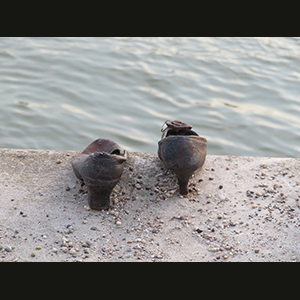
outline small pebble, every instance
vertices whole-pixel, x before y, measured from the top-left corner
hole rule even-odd
[[[65,190],[68,191],[70,191],[70,187],[68,186],[66,186]]]
[[[141,185],[138,183],[136,184],[135,185],[136,190],[137,189],[141,189]]]
[[[57,164],[61,164],[62,162],[59,160],[56,161]]]
[[[117,222],[116,220],[116,225],[118,225],[118,226],[122,224],[120,220],[118,220]]]
[[[68,248],[66,247],[62,247],[62,251],[65,253],[69,252],[68,251]]]
[[[97,227],[95,226],[93,226],[89,229],[96,231],[97,229]]]
[[[256,248],[254,251],[255,253],[259,253],[260,249]]]
[[[12,247],[8,246],[6,246],[5,249],[5,251],[10,252],[12,252]]]
[[[55,253],[59,252],[58,251],[58,249],[54,247],[53,249],[52,247],[52,251]]]
[[[33,251],[31,254],[31,257],[35,257],[36,255]]]
[[[75,255],[76,254],[76,250],[72,248],[69,252],[71,255]]]

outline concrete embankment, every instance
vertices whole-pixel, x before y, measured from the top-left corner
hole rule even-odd
[[[111,208],[107,211],[93,211],[88,208],[86,188],[81,186],[72,171],[71,163],[74,157],[80,153],[75,151],[56,151],[0,149],[0,261],[254,261],[300,261],[300,159],[287,158],[243,157],[208,155],[204,166],[190,181],[190,193],[186,198],[179,195],[175,176],[166,170],[156,155],[143,153],[130,153],[124,168],[123,176],[111,195]]]

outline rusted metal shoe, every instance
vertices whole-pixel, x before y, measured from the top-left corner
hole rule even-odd
[[[166,121],[163,126],[162,129],[163,134],[161,139],[158,143],[158,155],[160,159],[168,169],[172,171],[176,174],[178,181],[180,194],[184,195],[188,194],[188,183],[190,178],[195,171],[202,167],[205,161],[206,157],[207,141],[204,137],[200,137],[196,132],[192,130],[192,125],[184,123],[178,120],[173,121]]]
[[[84,182],[88,190],[88,201],[90,208],[95,210],[108,209],[110,205],[110,195],[113,189],[120,180],[123,170],[123,165],[127,158],[127,151],[122,149],[118,144],[108,139],[104,139],[100,138],[91,143],[80,155],[73,160],[72,165],[76,177]]]

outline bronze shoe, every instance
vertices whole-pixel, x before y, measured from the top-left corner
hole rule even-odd
[[[94,141],[77,157],[73,160],[72,165],[76,177],[84,182],[88,190],[88,201],[90,208],[95,210],[108,209],[110,205],[110,195],[113,189],[120,180],[123,170],[123,165],[127,158],[127,151],[122,149],[118,144],[108,139],[102,139],[102,138]]]
[[[163,126],[162,130],[163,132],[161,140],[158,143],[158,156],[168,169],[172,171],[176,174],[178,181],[180,194],[184,195],[188,194],[188,183],[191,176],[197,169],[201,168],[205,161],[207,145],[207,141],[204,137],[200,137],[196,132],[192,130],[192,125],[187,124],[177,120],[173,121],[166,121]]]

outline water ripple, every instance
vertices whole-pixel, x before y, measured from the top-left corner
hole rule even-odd
[[[0,147],[47,149],[82,149],[93,140],[99,137],[111,138],[129,150],[156,153],[161,124],[167,119],[180,119],[194,125],[195,130],[208,138],[208,154],[219,154],[300,157],[299,81],[300,77],[300,38],[183,38],[179,37],[161,38],[144,38],[138,37],[118,38],[0,38],[0,83],[1,109],[0,113],[1,141]]]

